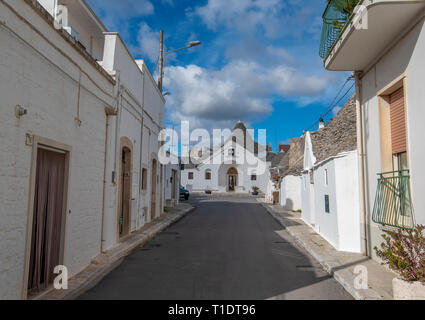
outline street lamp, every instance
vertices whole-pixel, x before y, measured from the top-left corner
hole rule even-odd
[[[169,51],[165,53],[164,54],[164,50],[163,31],[161,29],[160,34],[160,46],[159,65],[158,86],[158,87],[162,94],[163,79],[164,71],[163,73],[164,65],[164,56],[166,56],[169,54],[185,49],[190,48],[201,45],[201,41],[191,41],[187,46],[177,49]]]

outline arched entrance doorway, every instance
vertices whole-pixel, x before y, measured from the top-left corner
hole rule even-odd
[[[119,218],[118,224],[119,228],[119,238],[126,236],[130,233],[131,205],[132,166],[132,151],[130,146],[124,145],[121,149],[120,179],[119,192],[118,219]]]
[[[157,162],[154,158],[152,161],[151,172],[151,214],[150,219],[151,221],[155,219],[156,211],[156,199],[157,179]]]
[[[227,190],[228,192],[232,192],[236,191],[236,189],[238,182],[238,172],[236,168],[232,167],[227,172]]]

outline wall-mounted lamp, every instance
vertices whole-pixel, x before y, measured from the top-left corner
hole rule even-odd
[[[15,108],[15,114],[16,118],[20,119],[23,116],[27,114],[27,109],[26,109],[19,105],[16,105]]]

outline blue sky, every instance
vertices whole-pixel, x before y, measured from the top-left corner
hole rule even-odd
[[[237,120],[241,120],[254,129],[267,129],[267,138],[276,150],[277,143],[299,136],[319,118],[328,107],[347,77],[347,73],[326,71],[318,54],[321,30],[321,16],[326,4],[325,0],[122,0],[87,0],[111,32],[118,31],[135,57],[145,59],[153,73],[158,54],[159,30],[164,29],[166,50],[180,48],[193,39],[202,41],[202,46],[183,51],[168,57],[165,72],[165,91],[169,91],[166,107],[166,126],[178,126],[181,120],[190,120],[191,129],[200,128],[232,128]]]

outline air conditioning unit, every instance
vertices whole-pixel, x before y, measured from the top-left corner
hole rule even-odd
[[[68,27],[63,27],[63,29],[67,31],[76,41],[79,41],[79,35],[77,31],[76,33],[76,30],[70,26],[66,26]]]

